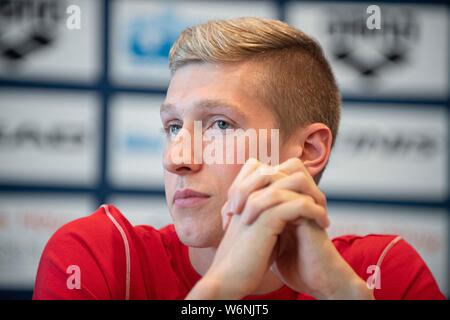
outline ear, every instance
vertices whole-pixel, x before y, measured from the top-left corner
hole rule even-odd
[[[312,177],[316,177],[320,173],[321,173],[327,164],[330,155],[332,142],[332,134],[330,129],[323,123],[314,123],[309,125],[302,130],[301,139],[301,148],[298,149],[298,156],[302,161]]]

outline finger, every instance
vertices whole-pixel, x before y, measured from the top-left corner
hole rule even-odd
[[[240,184],[243,179],[250,175],[258,169],[261,165],[261,164],[257,159],[253,158],[249,158],[243,166],[236,177],[231,185],[228,190],[228,199],[231,199],[233,194]],[[229,201],[228,200],[226,204],[227,206],[225,210],[231,210]]]
[[[222,226],[223,230],[226,230],[231,219],[232,215],[232,213],[226,213],[222,215]]]
[[[230,211],[231,211],[235,214],[241,213],[247,199],[251,193],[266,187],[276,181],[285,177],[287,175],[281,172],[277,172],[273,174],[261,174],[259,169],[248,175],[246,179],[242,180],[240,184],[231,190],[229,200]],[[262,163],[259,168],[263,168],[270,167]]]
[[[282,203],[295,201],[294,205],[302,206],[303,209],[307,210],[311,208],[311,213],[307,211],[303,217],[315,220],[322,228],[327,228],[330,224],[326,208],[316,203],[311,196],[298,193],[290,190],[280,189],[271,189],[272,187],[256,192],[251,195],[242,215],[243,223],[250,224],[257,220],[262,213],[272,207],[274,207]],[[313,214],[320,213],[320,215],[314,216],[309,216],[309,214]]]
[[[276,226],[284,225],[290,222],[294,222],[300,219],[307,219],[315,221],[320,227],[326,229],[329,225],[329,219],[325,208],[319,205],[309,196],[303,196],[291,201],[281,203],[281,204],[274,206],[262,212],[258,220],[262,222],[270,223]]]
[[[238,215],[242,210],[249,195],[253,192],[269,185],[276,181],[284,180],[289,175],[296,174],[294,179],[299,179],[300,188],[291,177],[290,181],[286,181],[287,185],[285,189],[291,188],[291,185],[295,186],[294,191],[296,190],[301,193],[305,193],[310,195],[320,204],[326,207],[326,197],[320,190],[300,159],[296,158],[291,158],[276,167],[273,174],[258,174],[262,170],[259,170],[270,166],[260,163],[258,169],[247,175],[246,179],[242,179],[240,185],[235,185],[231,190],[229,198],[229,210]]]
[[[307,178],[311,181],[315,183],[314,178],[313,178],[304,164],[299,158],[290,158],[278,166],[278,170],[284,172],[289,175],[294,173],[297,172],[304,172]]]
[[[316,182],[307,169],[302,161],[298,158],[290,158],[278,166],[277,165],[277,170],[286,173],[287,175],[291,175],[298,172],[303,172],[304,176],[300,179],[305,179],[308,183],[308,190],[310,190],[306,192],[311,192],[311,196],[320,204],[326,207],[326,198],[324,194],[320,190],[317,186]]]
[[[307,170],[304,166],[302,161],[298,158],[293,157],[295,158],[290,158],[277,166],[275,166],[277,170],[281,171],[289,175],[298,171]]]
[[[324,193],[319,189],[314,180],[309,177],[304,171],[300,171],[292,174],[282,179],[277,180],[271,187],[275,188],[286,189],[311,196],[316,202],[318,204],[326,208],[326,197]]]
[[[249,158],[243,166],[235,178],[228,191],[228,197],[230,200],[230,194],[236,187],[237,184],[238,186],[241,180],[246,178],[249,174],[253,173],[260,166],[260,162],[257,159],[253,158]],[[231,210],[229,201],[226,201],[221,211],[222,217],[222,223],[223,227],[225,226],[225,222],[228,218],[226,217],[230,214],[229,213]]]
[[[231,186],[231,188],[234,184],[238,184],[249,175],[255,171],[260,165],[261,163],[255,158],[249,158],[242,167],[238,174],[235,178]]]
[[[227,200],[221,210],[221,217],[223,230],[226,230],[228,224],[233,213],[229,209],[229,205]]]
[[[251,193],[246,202],[244,208],[242,212],[242,221],[246,224],[250,224],[257,219],[262,212],[266,210],[283,202],[290,201],[302,196],[295,192],[289,190],[267,187],[267,188],[260,190]]]

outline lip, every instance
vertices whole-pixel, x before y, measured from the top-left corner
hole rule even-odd
[[[210,196],[207,194],[203,193],[190,189],[185,189],[181,190],[177,190],[174,195],[173,200],[174,205],[181,208],[187,208],[196,206],[201,204],[207,201]]]

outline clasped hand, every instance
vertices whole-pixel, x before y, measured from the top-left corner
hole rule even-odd
[[[245,163],[229,189],[228,198],[221,211],[223,226],[226,231],[217,251],[212,264],[205,275],[191,292],[188,298],[201,298],[238,299],[252,293],[259,288],[269,268],[286,285],[298,292],[305,293],[319,299],[373,299],[373,295],[364,282],[339,254],[327,234],[326,229],[330,224],[328,215],[325,195],[319,188],[300,159],[292,158],[277,166],[271,167],[252,158]]]

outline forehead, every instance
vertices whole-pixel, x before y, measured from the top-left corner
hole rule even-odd
[[[211,109],[217,107],[232,109],[242,114],[248,115],[263,112],[263,103],[258,97],[255,87],[260,84],[257,80],[258,71],[257,67],[251,64],[244,63],[222,64],[198,63],[192,63],[178,69],[173,76],[170,82],[166,97],[161,110],[167,110],[173,108],[181,108],[200,107],[206,109]],[[267,113],[268,109],[264,108]]]

